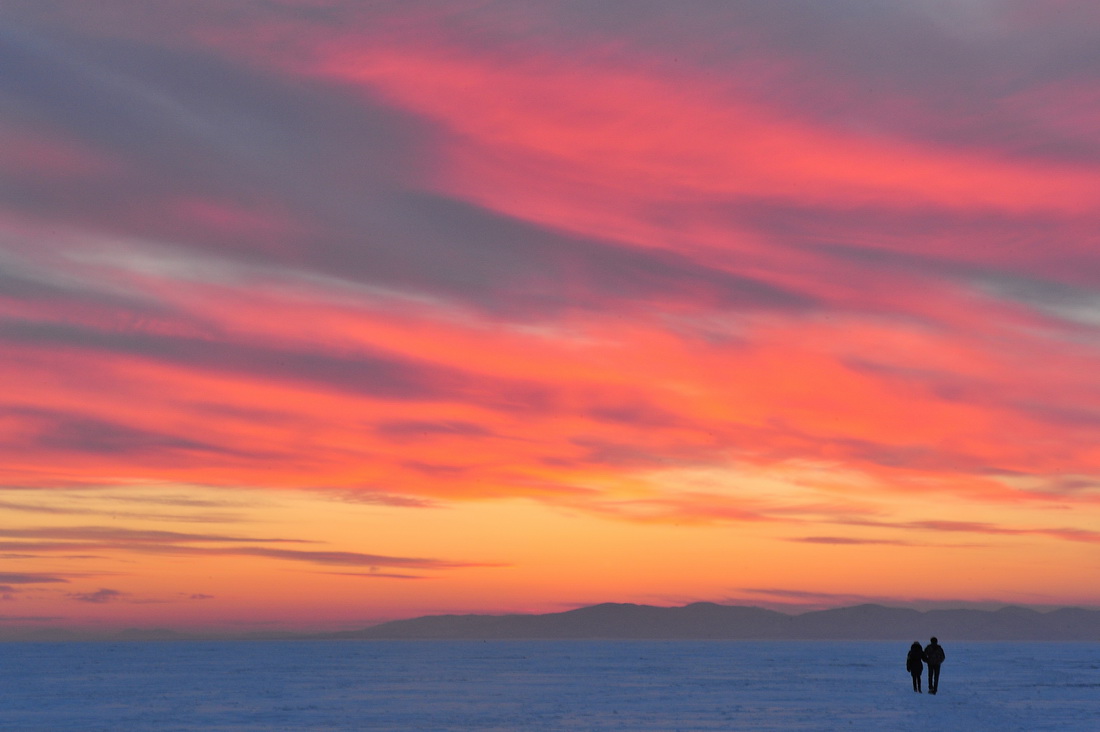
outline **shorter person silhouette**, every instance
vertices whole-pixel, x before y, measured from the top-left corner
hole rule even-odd
[[[928,690],[930,694],[936,694],[938,690],[938,684],[940,673],[940,666],[945,659],[945,653],[942,647],[938,643],[937,637],[931,637],[929,645],[924,648],[923,652],[924,660],[928,665]]]
[[[911,647],[908,653],[906,663],[906,670],[910,672],[912,677],[913,689],[916,692],[921,693],[921,678],[923,671],[923,659],[924,655],[920,642],[914,642]]]

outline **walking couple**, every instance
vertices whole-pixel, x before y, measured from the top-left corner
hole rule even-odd
[[[932,637],[929,644],[922,649],[920,642],[913,642],[907,657],[906,669],[911,673],[914,691],[921,692],[921,678],[923,671],[923,662],[928,664],[928,690],[930,694],[937,694],[940,671],[940,666],[945,659],[945,654],[936,637]]]

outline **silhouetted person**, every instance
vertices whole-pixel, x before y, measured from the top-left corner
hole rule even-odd
[[[914,642],[911,647],[908,653],[906,663],[906,670],[910,672],[912,677],[913,689],[916,692],[921,693],[921,678],[923,671],[923,659],[924,655],[920,642]]]
[[[940,666],[945,659],[945,654],[936,637],[932,637],[928,646],[925,647],[923,652],[924,660],[928,665],[928,689],[930,694],[936,694],[938,690],[938,684],[940,672]]]

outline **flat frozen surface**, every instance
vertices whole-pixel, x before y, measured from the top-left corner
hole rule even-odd
[[[0,644],[0,728],[16,730],[484,730],[953,730],[981,731],[1100,730],[1100,644],[944,643],[947,653],[938,696],[913,693],[904,662],[908,644],[853,642],[366,642],[293,642],[61,644]]]

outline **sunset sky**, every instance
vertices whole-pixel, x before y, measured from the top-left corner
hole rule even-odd
[[[1100,5],[1083,0],[506,1],[304,0],[2,0],[0,25],[0,628],[167,626],[227,630],[353,628],[392,618],[447,612],[551,612],[605,601],[676,605],[699,600],[800,610],[868,602],[913,606],[1100,605]]]

